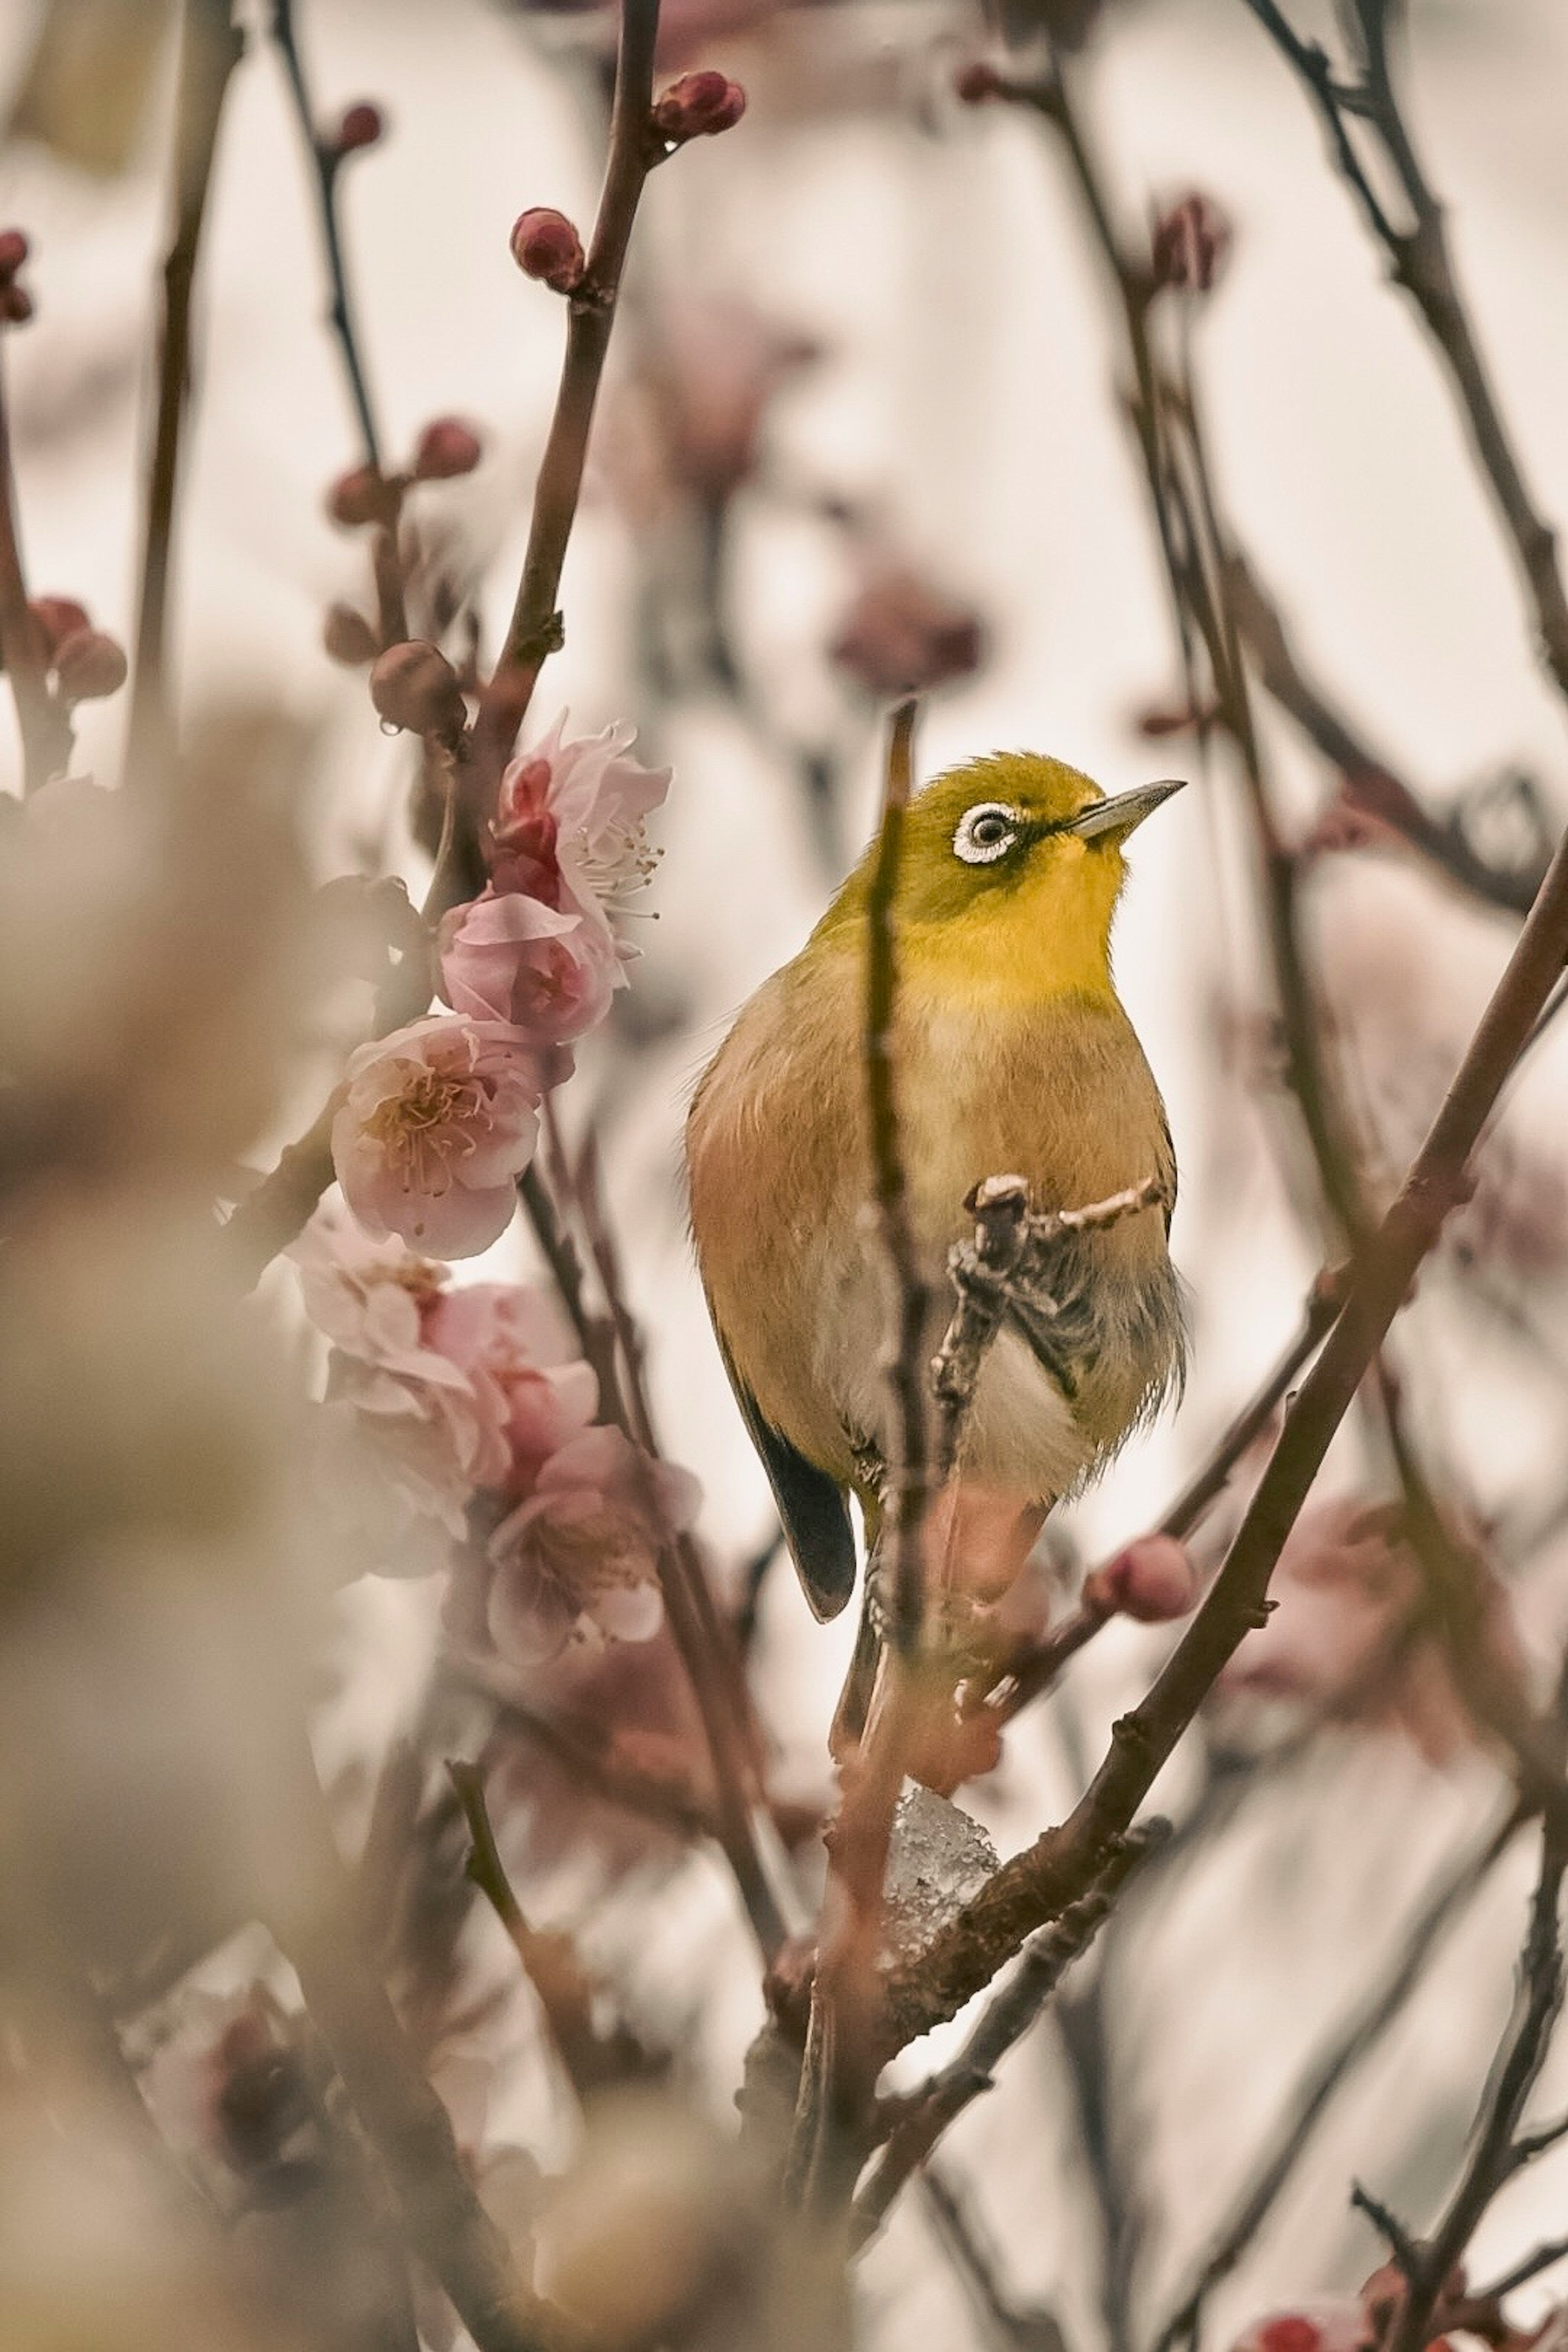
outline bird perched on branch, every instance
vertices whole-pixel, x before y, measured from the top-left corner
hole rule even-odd
[[[1163,1201],[1066,1243],[1050,1287],[1061,1311],[1054,1344],[1042,1347],[1037,1318],[1008,1315],[983,1363],[959,1441],[952,1486],[981,1500],[985,1525],[1015,1531],[1005,1550],[1016,1573],[1047,1507],[1089,1478],[1182,1378],[1184,1332],[1179,1284],[1166,1251],[1176,1168],[1161,1097],[1112,983],[1109,934],[1124,877],[1122,843],[1179,785],[1162,782],[1108,799],[1085,775],[1046,757],[999,753],[942,774],[909,803],[891,908],[899,969],[891,1046],[909,1215],[932,1304],[924,1369],[953,1309],[947,1254],[971,1229],[964,1199],[987,1176],[1022,1174],[1037,1211],[1080,1207],[1155,1177]],[[733,1391],[768,1475],[805,1594],[819,1618],[836,1615],[853,1592],[856,1554],[847,1497],[858,1495],[874,1540],[894,1438],[887,1359],[889,1276],[865,1212],[873,1189],[864,1038],[874,845],[842,887],[803,950],[749,1000],[698,1087],[686,1129],[690,1216],[701,1278]]]

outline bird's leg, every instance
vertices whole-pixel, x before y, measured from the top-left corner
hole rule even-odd
[[[1095,1295],[1096,1275],[1089,1236],[1069,1232],[1034,1245],[1006,1286],[1006,1316],[1071,1402],[1084,1374],[1092,1370],[1099,1358],[1101,1332]]]

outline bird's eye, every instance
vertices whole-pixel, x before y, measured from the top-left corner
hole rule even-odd
[[[994,863],[1005,856],[1018,840],[1018,824],[1016,813],[1002,803],[980,803],[965,812],[956,829],[952,844],[954,854],[964,862],[977,866]]]

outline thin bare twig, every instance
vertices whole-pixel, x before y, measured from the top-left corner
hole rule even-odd
[[[650,165],[661,151],[652,134],[651,99],[660,0],[622,0],[607,172],[580,289],[569,298],[566,349],[556,404],[538,478],[530,535],[513,612],[495,669],[481,695],[473,734],[470,788],[478,805],[487,805],[528,709],[542,663],[564,640],[557,603],[563,567],[577,509],[593,419],[611,335],[632,226]]]
[[[921,2177],[926,2206],[965,2286],[994,2341],[1007,2352],[1067,2352],[1061,2326],[1048,2310],[1022,2308],[1002,2291],[994,2261],[963,2202],[939,2168],[929,2167]]]
[[[1276,0],[1244,0],[1303,82],[1323,124],[1338,169],[1355,195],[1371,228],[1389,257],[1393,278],[1414,301],[1444,362],[1479,464],[1516,558],[1539,646],[1560,691],[1568,698],[1568,596],[1557,559],[1556,534],[1544,520],[1522,467],[1474,330],[1449,251],[1443,206],[1430,187],[1393,85],[1386,37],[1387,12],[1382,5],[1361,11],[1363,50],[1360,80],[1348,84],[1337,75],[1322,46],[1298,35]],[[1351,127],[1351,119],[1375,138],[1409,207],[1410,226],[1396,226],[1376,194],[1362,164]]]
[[[1462,1188],[1467,1165],[1507,1075],[1568,954],[1568,843],[1560,850],[1432,1128],[1377,1232],[1358,1255],[1342,1313],[1300,1391],[1297,1403],[1207,1596],[1142,1702],[1114,1727],[1110,1749],[1074,1813],[1000,1869],[925,1956],[889,1982],[888,2040],[892,2048],[955,2011],[1034,1931],[1087,1890],[1231,1654],[1264,1612],[1269,1578],[1333,1436]]]
[[[879,2228],[905,2183],[924,2165],[945,2130],[970,2104],[993,2086],[995,2067],[1035,2023],[1068,1969],[1090,1946],[1122,1887],[1138,1864],[1170,1834],[1170,1823],[1158,1819],[1143,1823],[1121,1841],[1089,1894],[1067,1908],[1056,1923],[1026,1946],[1014,1975],[982,2013],[958,2053],[903,2101],[881,2157],[854,2201],[857,2220],[866,2237]]]
[[[4,385],[0,379],[0,655],[10,681],[23,749],[23,789],[30,794],[68,763],[72,738],[68,718],[47,685],[47,656],[43,633],[29,608],[21,550],[15,480]]]
[[[231,0],[185,0],[182,21],[174,152],[174,231],[163,270],[164,295],[153,447],[148,478],[141,579],[125,760],[126,780],[142,788],[157,783],[171,746],[167,628],[172,541],[179,479],[182,430],[190,385],[194,288],[218,131],[230,78],[244,50]]]
[[[1170,2352],[1177,2344],[1196,2342],[1205,2304],[1216,2286],[1231,2274],[1276,2206],[1337,2092],[1402,2011],[1447,1927],[1476,1893],[1526,1819],[1517,1807],[1490,1836],[1447,1874],[1413,1923],[1384,1983],[1306,2072],[1292,2100],[1289,2115],[1270,2151],[1262,2158],[1236,2212],[1215,2239],[1189,2290],[1156,2338],[1155,2352]]]

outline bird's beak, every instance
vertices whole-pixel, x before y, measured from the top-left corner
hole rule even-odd
[[[1061,830],[1085,840],[1111,836],[1120,841],[1184,786],[1185,780],[1163,780],[1094,803],[1068,821]]]

